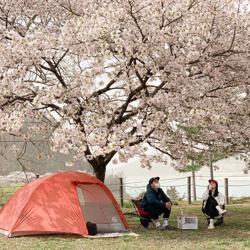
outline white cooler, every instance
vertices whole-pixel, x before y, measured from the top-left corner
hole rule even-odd
[[[181,216],[177,216],[177,227],[180,229],[198,229],[198,218],[197,216],[189,215],[179,215]]]

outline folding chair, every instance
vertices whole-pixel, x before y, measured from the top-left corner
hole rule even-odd
[[[152,221],[151,217],[149,212],[145,211],[144,209],[140,207],[140,204],[142,199],[138,200],[136,200],[132,199],[131,201],[140,220],[140,226],[139,224],[138,229],[141,225],[145,228],[147,228]]]

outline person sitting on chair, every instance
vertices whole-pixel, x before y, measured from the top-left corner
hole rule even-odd
[[[159,184],[160,177],[154,177],[149,180],[149,182],[147,186],[147,190],[145,193],[140,205],[145,211],[149,212],[152,219],[152,221],[156,228],[165,229],[170,229],[168,222],[169,217],[171,212],[172,203],[170,199],[163,191],[160,187],[160,182]],[[160,223],[159,218],[159,217],[162,213],[164,218],[162,226]]]
[[[218,182],[215,180],[211,180],[213,179],[209,180],[209,184],[208,188],[205,192],[202,197],[203,201],[202,212],[206,214],[209,218],[209,224],[208,229],[214,229],[214,218],[219,215],[222,215],[227,212],[223,208],[225,204],[225,198],[223,194],[218,191]]]

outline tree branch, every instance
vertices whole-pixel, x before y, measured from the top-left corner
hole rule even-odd
[[[46,62],[49,66],[49,68],[41,64],[40,63],[40,67],[44,69],[53,73],[65,89],[66,87],[67,89],[67,86],[64,80],[57,69],[56,65],[54,64],[50,61],[43,57],[44,61],[46,61]]]

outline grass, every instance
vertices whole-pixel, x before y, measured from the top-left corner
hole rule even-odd
[[[230,203],[231,204],[250,204],[250,197],[241,197],[243,198],[235,199],[231,200]]]
[[[235,249],[239,250],[250,249],[250,204],[234,204],[227,207],[228,212],[225,219],[226,225],[212,230],[206,230],[206,222],[200,211],[200,205],[194,205],[190,206],[183,203],[181,206],[186,214],[193,214],[199,216],[199,229],[187,231],[183,230],[167,231],[157,231],[153,228],[145,229],[141,227],[138,229],[138,218],[130,214],[133,210],[128,203],[124,209],[131,230],[139,235],[139,237],[125,237],[109,239],[87,239],[76,236],[35,236],[11,238],[0,237],[0,250],[8,249],[15,250],[49,250],[99,250],[118,249],[122,250],[131,249],[142,250],[180,249],[190,249],[194,250],[203,249],[218,249],[222,250]],[[170,223],[176,226],[176,217],[180,212],[179,207],[174,207],[172,213]]]
[[[17,191],[20,187],[24,185],[24,183],[16,183],[18,184],[8,185],[4,185],[0,186],[0,207],[3,204],[7,203],[6,202],[15,191]]]

